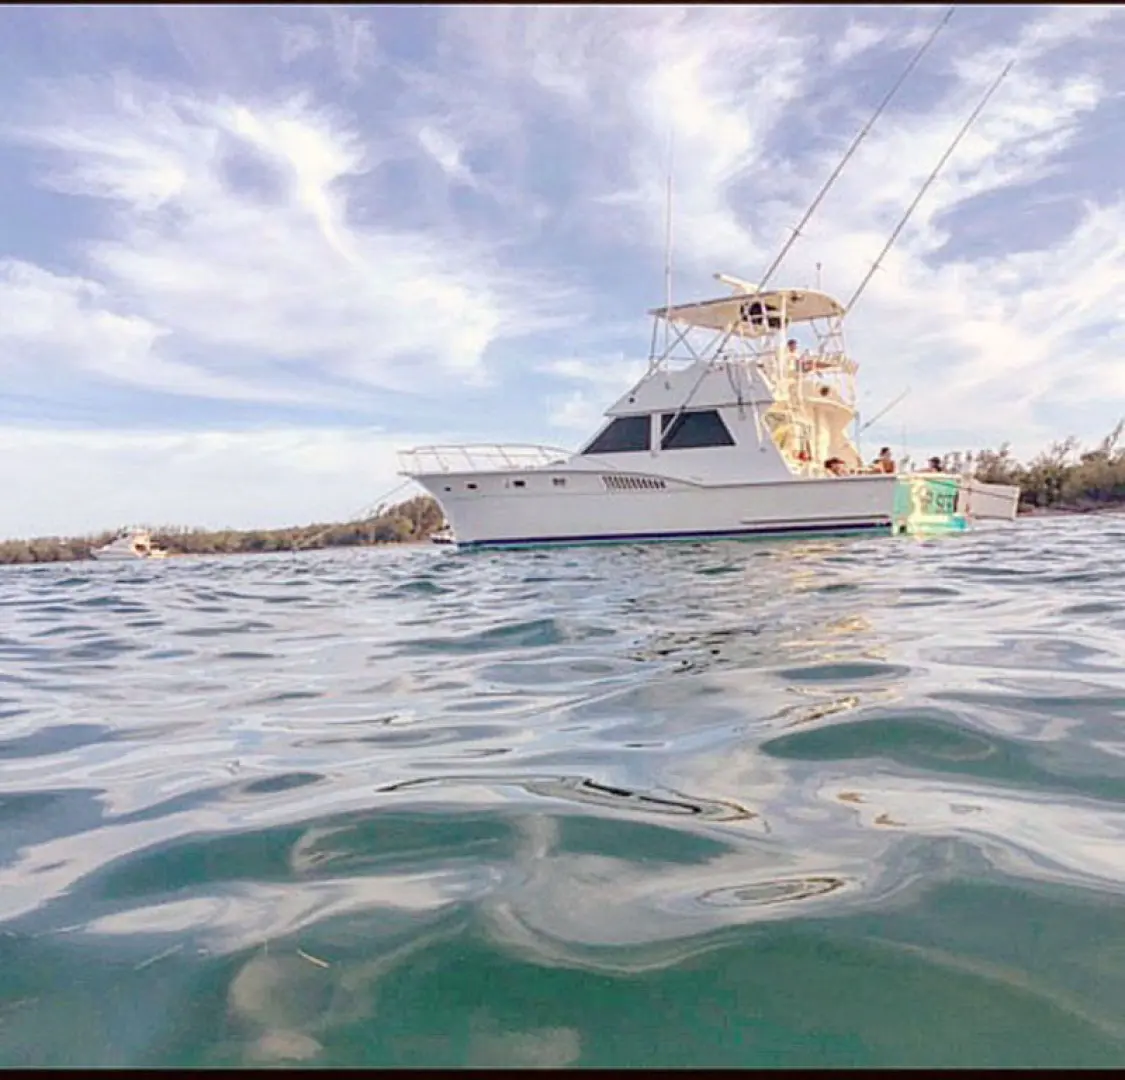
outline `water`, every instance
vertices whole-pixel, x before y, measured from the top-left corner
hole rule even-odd
[[[939,540],[702,545],[459,556],[442,549],[396,549],[129,564],[23,567],[0,573],[0,1064],[96,1066],[268,1064],[391,1065],[1121,1065],[1125,1050],[1125,545],[1125,519],[1057,519]]]

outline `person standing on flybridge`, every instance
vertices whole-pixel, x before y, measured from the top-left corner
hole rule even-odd
[[[807,373],[813,369],[813,361],[809,356],[807,351],[801,353],[798,342],[794,337],[787,340],[787,346],[789,357],[795,364],[799,365],[799,369],[803,372]]]

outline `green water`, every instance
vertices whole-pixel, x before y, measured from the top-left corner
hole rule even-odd
[[[1085,519],[1032,523],[942,539],[698,545],[470,555],[416,549],[113,566],[13,568],[0,595],[0,1065],[403,1065],[606,1066],[1113,1065],[1125,1062],[1125,669],[1123,525]]]

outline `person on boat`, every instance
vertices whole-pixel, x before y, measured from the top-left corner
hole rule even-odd
[[[831,457],[824,462],[825,470],[832,475],[839,476],[843,476],[847,475],[848,470],[845,462],[838,457]]]
[[[787,347],[789,359],[805,374],[813,370],[814,362],[807,352],[802,353],[796,339],[790,338],[787,342]]]
[[[939,456],[933,456],[929,458],[926,470],[927,472],[940,473],[944,471],[942,460]]]
[[[896,472],[896,466],[891,451],[889,447],[882,447],[879,453],[873,464],[874,471],[888,474],[892,474]]]

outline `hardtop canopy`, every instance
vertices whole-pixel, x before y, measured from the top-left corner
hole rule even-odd
[[[668,321],[716,331],[724,331],[743,326],[744,332],[753,335],[781,329],[781,312],[784,305],[786,324],[843,316],[845,312],[842,304],[833,297],[820,291],[803,289],[799,290],[770,290],[759,293],[745,292],[713,299],[654,309],[648,314]]]

